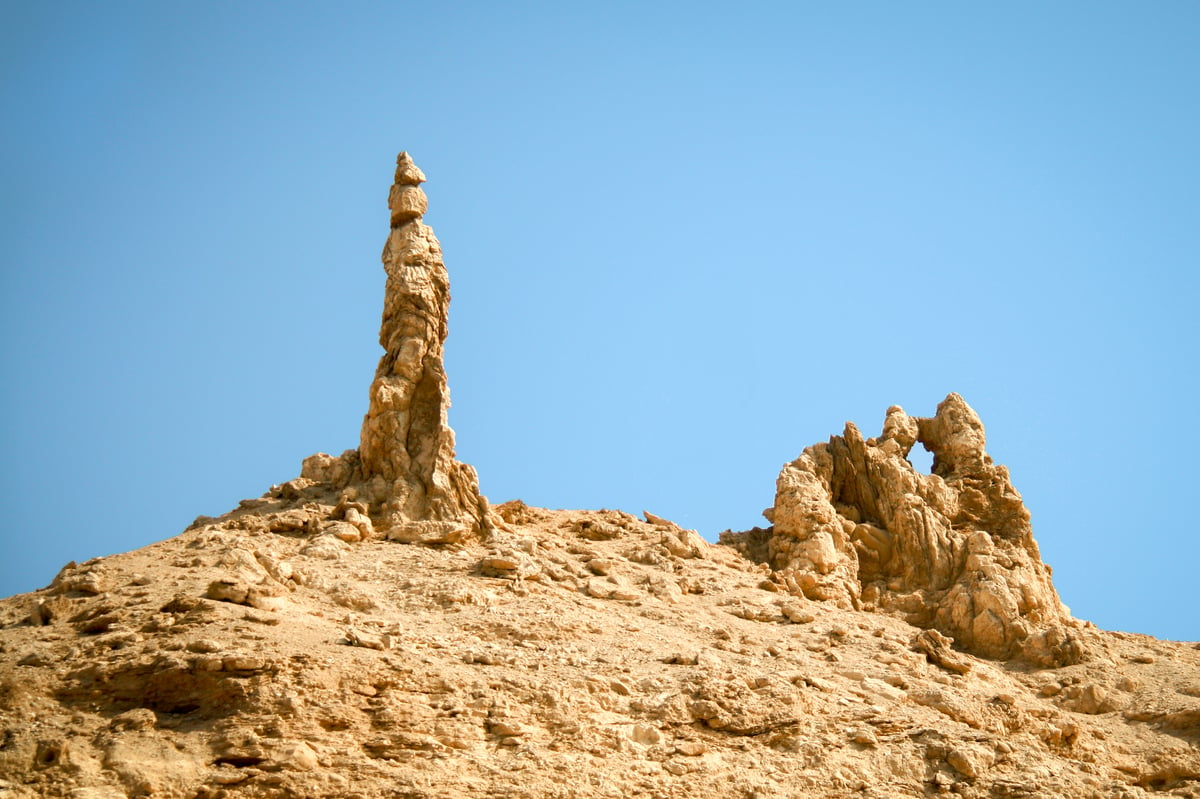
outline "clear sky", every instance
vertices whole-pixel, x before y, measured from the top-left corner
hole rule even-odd
[[[64,562],[131,549],[179,533],[197,514],[218,515],[298,473],[303,456],[355,447],[378,350],[388,192],[396,152],[406,148],[428,175],[429,215],[446,253],[454,293],[447,356],[460,458],[476,466],[489,498],[557,507],[647,509],[714,536],[762,523],[780,465],[853,420],[874,436],[889,404],[926,416],[949,390],[961,392],[985,420],[992,455],[1011,469],[1064,602],[1099,626],[1183,639],[1200,639],[1195,603],[1200,544],[1190,504],[1198,498],[1191,429],[1197,386],[1200,207],[1200,5],[1190,2],[705,3],[7,2],[0,6],[0,312],[2,495],[0,595],[45,586]]]

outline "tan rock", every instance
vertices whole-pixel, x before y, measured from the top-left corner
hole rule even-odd
[[[1078,662],[1083,654],[1067,610],[1060,601],[1033,538],[1028,514],[1004,467],[995,465],[985,450],[985,432],[978,416],[958,394],[949,394],[931,418],[908,417],[898,405],[888,409],[881,438],[865,440],[851,422],[842,435],[809,448],[780,472],[767,557],[773,568],[790,571],[796,586],[806,596],[848,608],[870,607],[901,616],[913,624],[942,631],[970,653],[1001,659],[1019,657],[1042,666]],[[933,474],[919,474],[905,456],[917,441],[934,453]],[[928,653],[937,662],[946,666],[952,659]]]
[[[946,760],[949,765],[964,776],[973,779],[981,776],[991,763],[993,758],[991,753],[979,747],[969,746],[963,746],[950,750],[946,756]]]
[[[205,597],[214,600],[248,606],[263,610],[278,610],[283,606],[284,600],[276,586],[268,585],[253,585],[230,579],[221,579],[211,583],[205,593]]]
[[[913,649],[924,654],[930,662],[954,673],[965,674],[971,670],[972,665],[969,659],[953,651],[952,647],[953,639],[943,635],[936,630],[923,630],[915,636],[912,643]]]
[[[306,771],[311,771],[319,767],[319,758],[316,752],[306,742],[300,741],[283,743],[280,747],[277,754],[277,760],[284,768],[288,768]]]
[[[471,532],[483,532],[488,508],[479,493],[475,470],[455,460],[454,435],[447,422],[449,394],[443,363],[443,348],[448,329],[449,283],[440,245],[430,228],[420,222],[428,204],[418,184],[425,178],[406,153],[400,153],[389,203],[392,213],[392,229],[382,254],[388,280],[380,341],[386,351],[380,361],[370,393],[370,406],[364,420],[359,450],[362,481],[373,490],[372,508],[378,503],[383,532],[408,522],[425,520],[458,523]]]

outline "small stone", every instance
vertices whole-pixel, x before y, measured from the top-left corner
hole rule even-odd
[[[606,599],[611,598],[616,588],[613,584],[598,578],[593,578],[587,582],[586,588],[586,592],[590,597]]]
[[[390,635],[372,633],[350,628],[345,631],[346,642],[353,646],[361,647],[379,651],[391,650],[393,641]]]
[[[277,759],[284,767],[297,770],[310,771],[319,767],[319,759],[317,753],[305,742],[290,742],[284,744],[280,749]]]
[[[348,507],[344,512],[344,521],[358,529],[362,540],[369,540],[375,538],[375,532],[372,521],[365,513],[354,507]]]
[[[110,729],[115,731],[128,730],[139,730],[152,729],[157,726],[157,716],[154,711],[143,707],[127,711],[117,715],[109,723]]]
[[[676,530],[680,529],[677,524],[665,518],[656,515],[648,511],[643,511],[643,516],[648,524]]]
[[[300,555],[326,560],[339,560],[349,549],[347,543],[330,534],[320,534],[311,539],[300,551]]]
[[[654,727],[642,724],[638,724],[633,727],[630,736],[633,741],[637,743],[649,746],[658,744],[662,742],[663,738],[661,731]]]
[[[528,731],[521,725],[515,721],[505,720],[492,720],[488,722],[488,729],[491,734],[503,737],[518,737],[526,735]]]
[[[637,590],[627,586],[622,586],[618,585],[613,590],[610,596],[611,599],[622,601],[634,601],[640,598],[641,594]]]
[[[1071,685],[1066,689],[1063,704],[1070,709],[1080,713],[1094,715],[1111,712],[1117,709],[1116,704],[1110,698],[1108,692],[1103,686],[1093,683],[1077,685]]]
[[[805,624],[810,623],[815,620],[815,615],[808,611],[801,605],[797,603],[788,603],[781,606],[780,610],[785,617],[793,623],[800,624]]]
[[[606,576],[610,574],[615,564],[611,560],[600,558],[593,558],[586,563],[587,567],[595,574],[601,576]]]
[[[979,776],[990,764],[989,759],[983,751],[960,747],[951,750],[946,756],[946,762],[953,768],[965,777],[973,779]]]
[[[217,652],[221,650],[222,646],[219,642],[211,639],[198,639],[187,643],[185,648],[191,652],[205,654]]]
[[[322,530],[323,533],[332,535],[342,541],[349,543],[354,543],[362,540],[362,534],[359,528],[349,522],[343,521],[334,521],[327,524]]]
[[[263,657],[251,655],[232,655],[223,658],[223,670],[228,671],[258,671],[264,669],[266,665],[266,661]]]
[[[878,740],[873,730],[866,728],[857,728],[851,732],[851,740],[857,744],[867,746],[877,746]]]

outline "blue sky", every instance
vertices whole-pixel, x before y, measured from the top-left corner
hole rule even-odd
[[[853,420],[874,435],[891,403],[926,416],[949,390],[961,392],[986,422],[992,455],[1011,469],[1060,592],[1076,615],[1108,628],[1200,639],[1192,601],[1200,544],[1186,509],[1196,496],[1189,431],[1197,385],[1197,261],[1200,254],[1200,7],[1191,2],[1089,3],[690,3],[112,3],[6,4],[0,12],[0,182],[3,504],[0,595],[44,586],[64,562],[131,549],[178,533],[198,514],[217,515],[297,474],[303,456],[355,447],[378,350],[387,192],[396,151],[407,148],[429,177],[430,222],[443,242],[454,291],[447,356],[460,458],[476,466],[487,495],[555,507],[648,509],[706,534],[761,524],[780,465]]]

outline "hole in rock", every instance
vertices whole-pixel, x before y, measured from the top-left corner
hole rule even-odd
[[[62,753],[62,749],[61,745],[54,743],[40,742],[35,755],[35,764],[40,767],[46,767],[54,765],[59,759]]]
[[[918,441],[912,448],[909,453],[908,458],[915,470],[923,474],[930,474],[932,471],[933,453],[929,451]]]

